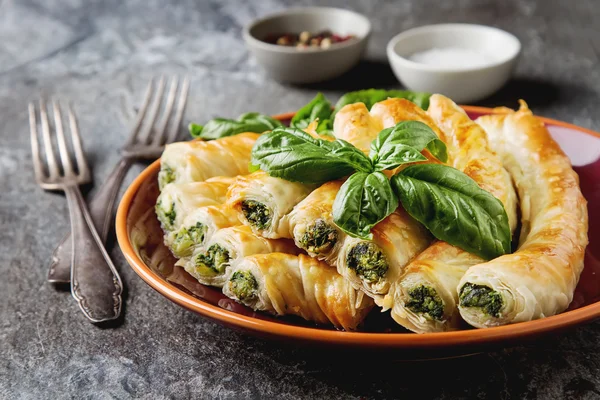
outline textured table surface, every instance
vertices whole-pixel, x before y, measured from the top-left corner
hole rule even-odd
[[[345,91],[368,87],[399,87],[385,60],[385,44],[396,32],[418,25],[443,22],[473,22],[498,26],[514,33],[523,41],[523,54],[514,79],[501,92],[481,104],[516,106],[516,98],[527,98],[534,112],[600,131],[600,32],[596,22],[600,15],[600,3],[589,1],[422,1],[329,1],[325,4],[350,7],[369,16],[375,28],[365,62],[344,78],[311,87],[288,87],[269,80],[247,52],[241,39],[241,27],[257,16],[292,5],[310,5],[312,1],[269,1],[241,2],[154,0],[112,1],[0,0],[0,274],[0,398],[281,398],[514,398],[600,398],[600,322],[558,335],[545,342],[460,359],[419,363],[371,362],[368,357],[348,358],[343,364],[309,351],[281,346],[234,332],[179,308],[152,290],[128,267],[112,238],[110,250],[127,288],[124,324],[102,330],[85,321],[68,292],[60,291],[45,282],[47,261],[56,242],[69,228],[65,197],[43,192],[33,183],[26,104],[41,94],[72,100],[77,113],[96,181],[101,183],[117,160],[117,150],[123,142],[132,113],[149,77],[161,74],[190,74],[193,82],[186,120],[204,121],[215,116],[235,116],[248,110],[277,113],[296,109],[320,90],[334,98]],[[142,169],[139,165],[128,175],[128,183]]]

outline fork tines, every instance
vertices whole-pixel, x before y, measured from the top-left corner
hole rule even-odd
[[[91,177],[84,153],[76,119],[70,104],[67,105],[70,142],[69,146],[63,125],[63,119],[59,103],[55,100],[51,100],[52,112],[49,112],[45,99],[39,99],[39,123],[36,110],[36,106],[33,102],[29,104],[30,129],[34,169],[37,182],[47,189],[58,189],[66,184],[80,184],[88,182]],[[42,137],[43,156],[38,136]],[[55,144],[58,149],[58,160],[56,155]],[[52,113],[52,121],[48,116]]]
[[[150,80],[145,94],[143,103],[137,116],[132,132],[133,133],[128,144],[130,145],[136,142],[142,145],[163,146],[167,143],[175,141],[178,134],[186,103],[190,84],[189,78],[185,76],[180,86],[179,78],[175,76],[171,78],[167,96],[163,107],[163,96],[166,86],[166,79],[163,75],[155,86],[154,79]],[[176,103],[175,114],[175,118],[171,120],[171,114]],[[157,118],[163,109],[160,122],[156,124]]]

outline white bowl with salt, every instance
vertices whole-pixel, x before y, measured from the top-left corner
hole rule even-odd
[[[509,80],[521,50],[521,43],[514,35],[493,27],[470,24],[440,24],[419,27],[405,31],[392,38],[387,47],[388,59],[397,78],[410,90],[444,94],[460,104],[475,102],[491,95],[503,86]]]

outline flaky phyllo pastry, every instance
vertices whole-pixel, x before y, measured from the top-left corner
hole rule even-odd
[[[319,324],[330,324],[340,329],[356,330],[374,305],[390,311],[392,319],[410,331],[424,333],[460,329],[465,323],[482,328],[542,318],[564,311],[570,303],[582,269],[588,226],[586,203],[571,165],[542,123],[523,104],[517,113],[507,109],[474,121],[449,98],[434,94],[421,108],[407,99],[391,98],[373,104],[370,111],[362,101],[337,107],[333,113],[328,102],[314,110],[306,107],[298,113],[305,121],[289,128],[277,126],[262,134],[245,133],[205,142],[201,140],[168,145],[162,157],[156,213],[165,233],[165,242],[182,267],[202,284],[219,287],[227,296],[251,308],[279,316],[294,315]]]
[[[518,112],[502,109],[507,114],[480,117],[476,122],[484,128],[493,147],[500,155],[506,168],[513,178],[519,196],[522,224],[519,248],[513,253],[470,268],[460,281],[458,288],[460,299],[460,312],[465,321],[476,327],[487,327],[532,320],[554,315],[568,308],[583,268],[585,247],[588,243],[588,224],[587,203],[580,190],[578,177],[571,167],[570,161],[550,135],[543,123],[532,115],[523,101]]]
[[[247,174],[251,150],[258,136],[254,133],[243,133],[238,135],[211,141],[204,141],[198,140],[186,142],[179,142],[167,145],[161,157],[161,169],[159,175],[159,185],[161,189],[170,183],[202,182],[212,177],[221,176],[232,177]]]
[[[406,267],[402,276],[396,281],[384,303],[384,308],[392,308],[391,315],[400,324],[410,330],[420,333],[456,329],[459,325],[457,284],[469,267],[484,262],[482,258],[442,241],[436,241],[418,256]],[[432,95],[427,113],[438,127],[447,146],[452,166],[470,176],[481,187],[491,193],[503,203],[508,215],[512,231],[516,225],[516,195],[509,175],[504,168],[500,157],[493,152],[488,144],[484,130],[470,119],[462,109],[449,99],[440,95]]]
[[[246,257],[232,267],[229,277],[223,288],[224,294],[254,309],[268,312],[277,315],[296,315],[308,320],[323,324],[329,323],[339,328],[354,330],[373,306],[372,300],[356,289],[326,264],[303,254],[297,256],[280,253],[273,253]]]
[[[269,176],[266,172],[259,171],[245,176],[239,176],[229,189],[227,196],[227,204],[238,213],[238,217],[243,224],[247,225],[256,233],[268,238],[291,238],[287,217],[295,205],[301,201],[314,189],[314,185],[308,185],[289,181]]]
[[[183,266],[185,270],[197,279],[201,283],[222,288],[227,278],[230,266],[247,256],[277,252],[295,254],[301,252],[290,239],[267,239],[254,233],[249,226],[240,225],[218,230],[202,247],[197,249],[190,257],[179,260],[177,264]]]

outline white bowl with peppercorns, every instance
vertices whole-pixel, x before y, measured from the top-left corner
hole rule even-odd
[[[243,35],[249,50],[262,67],[277,81],[292,83],[310,83],[328,80],[343,74],[357,64],[366,47],[371,30],[371,25],[368,19],[362,15],[345,9],[322,7],[307,7],[290,9],[269,15],[255,21],[244,28]]]

